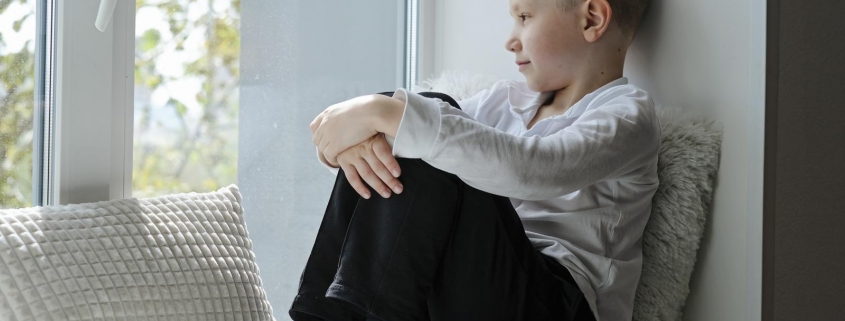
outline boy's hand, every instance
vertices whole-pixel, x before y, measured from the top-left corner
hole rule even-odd
[[[353,98],[328,107],[314,119],[310,125],[312,133],[312,141],[329,163],[335,163],[339,154],[343,151],[354,146],[379,133],[374,127],[380,108],[379,103],[383,96],[379,95],[366,95]]]
[[[352,187],[364,198],[370,199],[370,190],[362,183],[361,178],[386,199],[391,195],[391,189],[398,194],[402,192],[403,186],[397,178],[400,174],[400,166],[394,157],[383,133],[379,133],[358,144],[341,152],[337,157],[338,164],[343,170]]]

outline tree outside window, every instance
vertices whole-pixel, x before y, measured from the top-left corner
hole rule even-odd
[[[214,190],[237,181],[238,101],[240,38],[240,0],[215,1],[211,0],[165,1],[138,0],[136,4],[135,77],[135,111],[133,165],[133,197],[146,197],[181,192]]]
[[[9,208],[28,207],[32,205],[32,185],[34,98],[35,79],[34,75],[35,57],[34,53],[36,30],[35,0],[0,0],[0,208]]]

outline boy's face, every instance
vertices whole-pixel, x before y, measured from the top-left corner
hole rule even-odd
[[[525,75],[527,84],[534,92],[541,92],[561,89],[571,84],[577,72],[578,66],[584,64],[585,60],[590,58],[585,55],[588,42],[580,30],[579,23],[581,6],[577,6],[564,13],[559,10],[555,0],[510,0],[510,15],[514,20],[514,26],[505,44],[505,48],[515,54],[515,62],[529,61],[523,66],[513,65]]]

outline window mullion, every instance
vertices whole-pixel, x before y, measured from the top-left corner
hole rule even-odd
[[[115,8],[111,26],[114,27],[114,52],[113,87],[112,142],[112,171],[110,189],[110,199],[127,198],[132,196],[133,142],[134,106],[134,60],[135,38],[135,0],[131,1],[119,1]]]
[[[56,107],[54,177],[52,204],[82,203],[129,197],[126,186],[131,183],[131,173],[127,175],[127,165],[131,170],[131,136],[132,98],[134,34],[134,1],[118,1],[112,21],[104,32],[100,32],[94,25],[99,7],[98,1],[63,1],[58,3],[55,88]]]
[[[35,75],[33,145],[32,190],[32,206],[39,206],[49,205],[53,183],[52,168],[54,151],[52,138],[54,117],[53,88],[54,55],[55,43],[54,38],[55,0],[39,0],[36,4],[36,22]]]

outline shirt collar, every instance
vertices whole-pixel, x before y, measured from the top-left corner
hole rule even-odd
[[[548,91],[540,93],[534,92],[528,89],[524,86],[520,86],[508,85],[508,100],[511,110],[517,113],[522,114],[530,111],[541,105],[555,94],[555,91]],[[586,107],[597,95],[614,86],[623,85],[628,83],[628,78],[623,76],[612,81],[587,94],[567,110],[564,115],[583,112]]]

